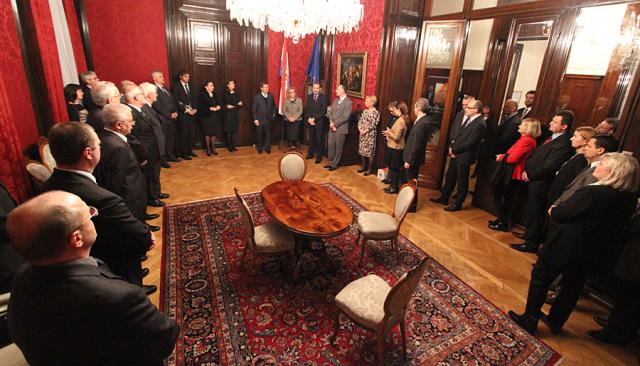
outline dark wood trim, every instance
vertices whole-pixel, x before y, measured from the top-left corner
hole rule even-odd
[[[328,74],[325,81],[326,85],[325,94],[331,101],[331,97],[333,94],[333,76],[332,78],[334,60],[335,54],[335,35],[328,35],[327,39],[329,43],[329,57]]]
[[[37,39],[35,26],[30,3],[27,1],[11,0],[13,13],[23,58],[28,83],[38,131],[39,135],[45,135],[53,124],[53,114],[49,100],[45,81],[44,72],[40,49]]]
[[[88,70],[94,70],[94,66],[91,45],[89,33],[89,27],[84,0],[74,0],[74,5],[79,28],[86,62]]]

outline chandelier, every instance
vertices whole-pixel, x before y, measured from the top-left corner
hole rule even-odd
[[[275,32],[284,32],[284,36],[292,39],[294,43],[310,34],[316,34],[323,30],[328,34],[347,33],[358,29],[359,23],[363,18],[363,6],[359,0],[226,0],[226,7],[230,12],[230,20],[236,20],[242,26],[252,26],[264,31],[267,26]]]

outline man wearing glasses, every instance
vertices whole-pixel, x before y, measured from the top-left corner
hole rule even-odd
[[[7,229],[12,245],[27,262],[17,273],[13,283],[8,313],[8,324],[11,337],[22,351],[29,364],[84,365],[138,365],[159,364],[172,350],[178,334],[178,327],[174,321],[161,312],[149,301],[140,287],[130,284],[112,273],[102,261],[89,256],[98,235],[92,219],[100,217],[96,208],[89,206],[76,195],[61,191],[50,191],[31,199],[12,211],[7,220]]]
[[[480,144],[485,133],[486,127],[484,121],[481,117],[482,102],[478,100],[473,100],[468,103],[464,110],[464,117],[461,124],[452,132],[449,150],[450,162],[446,175],[445,184],[440,197],[431,200],[431,201],[449,206],[445,208],[446,211],[460,211],[468,192],[468,186],[470,166],[475,162]],[[449,205],[449,199],[457,183],[458,191],[455,202]]]

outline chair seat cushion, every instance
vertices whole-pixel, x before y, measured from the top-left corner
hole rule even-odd
[[[357,222],[361,232],[370,239],[390,239],[397,235],[398,223],[395,218],[385,213],[367,211],[359,213]]]
[[[376,275],[371,274],[350,283],[337,294],[335,298],[336,306],[351,318],[361,324],[371,329],[375,329],[382,320],[384,316],[384,302],[391,288],[383,279]]]
[[[295,245],[293,234],[285,228],[278,224],[277,222],[271,221],[272,222],[255,227],[254,238],[257,252],[262,253],[275,253],[294,249]]]

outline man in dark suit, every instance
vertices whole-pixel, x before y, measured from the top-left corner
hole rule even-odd
[[[525,243],[519,244],[509,244],[514,249],[524,252],[536,253],[539,245],[544,239],[544,228],[546,216],[548,195],[557,171],[562,165],[566,161],[572,156],[574,152],[571,146],[569,132],[574,120],[574,113],[565,109],[557,112],[549,124],[549,129],[552,134],[542,145],[537,147],[527,160],[523,177],[528,183],[529,196],[527,210],[527,226],[524,236]]]
[[[89,256],[97,235],[92,219],[101,213],[94,207],[90,207],[76,195],[61,191],[52,191],[33,198],[15,209],[10,215],[8,221],[9,234],[14,247],[29,263],[22,266],[13,283],[8,313],[10,335],[31,365],[162,365],[162,361],[171,353],[179,332],[176,322],[158,310],[148,299],[140,287],[130,284],[111,272],[102,261]]]
[[[83,97],[83,105],[89,112],[93,110],[98,108],[98,106],[93,100],[91,92],[93,88],[100,80],[97,75],[94,71],[85,71],[80,76],[83,83],[82,89],[84,94]]]
[[[103,107],[109,104],[120,104],[120,94],[118,89],[112,82],[100,81],[94,85],[91,91],[92,95],[92,99],[96,104],[97,107],[89,111],[87,118],[87,123],[95,129],[96,133],[100,133],[104,129],[103,114]]]
[[[146,151],[146,163],[142,167],[146,180],[148,199],[147,205],[155,207],[161,207],[166,204],[160,200],[160,175],[161,163],[159,146],[159,142],[154,127],[154,123],[149,112],[145,113],[142,108],[147,104],[142,90],[135,84],[124,89],[126,101],[130,109],[135,122],[132,129],[131,134],[137,138]]]
[[[190,160],[197,155],[193,151],[196,135],[197,93],[190,81],[190,75],[185,69],[178,72],[178,82],[174,84],[172,89],[173,95],[178,111],[178,144],[177,148],[178,154],[182,159]]]
[[[316,82],[313,85],[313,90],[312,94],[309,94],[305,102],[304,111],[304,119],[307,123],[309,134],[309,147],[306,158],[312,160],[315,154],[315,162],[316,164],[320,163],[324,154],[324,148],[327,124],[326,116],[328,103],[327,101],[327,97],[320,92],[320,84]]]
[[[257,134],[256,139],[257,137],[256,145],[257,151],[261,154],[263,150],[269,155],[271,152],[271,121],[275,118],[276,108],[273,94],[269,92],[269,85],[265,82],[261,82],[260,87],[260,92],[254,95],[252,102],[252,113]]]
[[[329,111],[328,155],[329,164],[324,167],[330,171],[336,170],[340,163],[344,144],[348,133],[349,121],[352,111],[352,101],[347,97],[345,89],[343,85],[338,85],[336,89],[336,96],[339,97],[334,100]]]
[[[439,127],[435,122],[429,121],[426,115],[430,105],[426,98],[419,98],[415,103],[413,109],[414,113],[417,117],[412,127],[406,140],[405,148],[403,152],[403,157],[404,167],[406,171],[406,179],[418,181],[420,168],[425,161],[427,145]],[[416,212],[418,203],[417,184],[416,187],[416,194],[408,212]]]
[[[45,184],[45,190],[63,190],[79,196],[88,204],[97,208],[101,214],[93,219],[99,237],[91,251],[91,255],[104,261],[114,273],[137,285],[142,285],[143,271],[140,264],[140,256],[145,254],[154,244],[155,238],[146,224],[133,216],[121,197],[97,185],[95,177],[91,174],[100,161],[101,153],[99,138],[89,126],[75,122],[54,125],[48,135],[52,155],[56,160],[57,166],[50,178]],[[145,291],[150,294],[156,291],[156,286],[145,286]]]
[[[94,174],[100,186],[122,197],[125,203],[134,216],[140,220],[144,220],[146,215],[147,195],[146,181],[135,153],[129,144],[127,136],[131,133],[134,121],[129,107],[119,104],[105,106],[104,113],[105,130],[99,134],[102,152],[102,158],[94,170]]]
[[[164,87],[164,77],[162,73],[158,71],[153,71],[151,75],[153,82],[157,89],[157,100],[151,104],[153,108],[156,112],[161,122],[163,131],[165,138],[165,149],[161,153],[163,161],[165,165],[167,161],[178,162],[182,160],[176,156],[175,148],[176,144],[176,126],[178,115],[176,107],[176,103],[171,93]],[[164,165],[162,166],[166,168],[170,166]]]
[[[475,100],[475,97],[470,95],[461,95],[460,98],[460,110],[456,114],[453,120],[449,129],[449,136],[455,136],[457,133],[457,129],[459,129],[462,123],[465,116],[465,112],[467,105],[471,102]]]
[[[518,103],[514,100],[510,99],[510,100],[505,101],[503,109],[503,116],[499,121],[496,131],[496,145],[494,150],[494,154],[505,154],[515,143],[521,136],[518,130],[521,122],[521,118],[517,112]]]
[[[464,119],[461,125],[455,129],[455,133],[452,137],[449,150],[450,162],[441,196],[431,200],[448,206],[450,197],[457,184],[458,191],[455,203],[445,208],[445,210],[453,212],[460,211],[468,192],[468,184],[470,167],[476,160],[480,144],[485,133],[486,127],[481,112],[482,106],[482,102],[477,99],[468,103],[464,113]]]
[[[11,282],[15,273],[25,261],[18,255],[10,244],[6,228],[6,220],[8,215],[16,206],[15,202],[4,185],[0,181],[0,294],[6,293],[10,291]],[[0,344],[3,344],[4,322],[0,318]]]
[[[534,115],[532,108],[535,98],[536,91],[535,90],[531,90],[526,93],[524,102],[525,106],[517,110],[518,115],[521,120],[527,118],[533,117]]]

